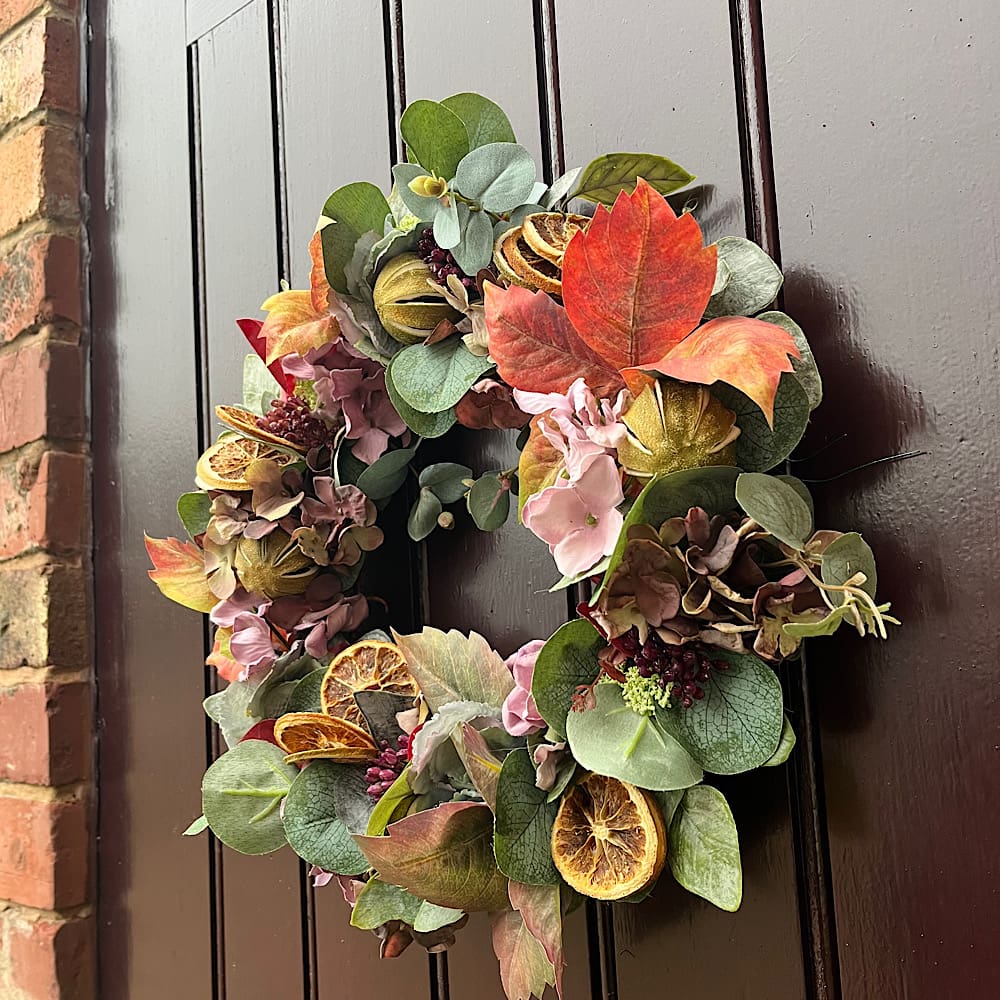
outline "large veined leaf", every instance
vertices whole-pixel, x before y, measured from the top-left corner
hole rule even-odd
[[[759,406],[769,426],[774,425],[774,400],[782,373],[794,371],[790,358],[799,356],[799,351],[792,337],[782,327],[749,317],[725,317],[711,320],[678,344],[653,366],[659,371],[682,381],[710,385],[720,380],[741,391]]]
[[[500,657],[479,634],[472,632],[467,636],[453,629],[447,632],[426,626],[421,632],[407,635],[392,633],[402,651],[410,671],[416,680],[431,711],[437,711],[448,702],[461,701],[481,702],[499,708],[513,687],[511,674]]]
[[[648,717],[634,712],[624,703],[620,685],[607,683],[594,687],[596,706],[580,711],[571,711],[566,722],[567,738],[574,757],[583,768],[652,790],[671,790],[689,787],[703,779],[702,769],[677,739],[664,730],[657,715]]]
[[[458,164],[470,149],[469,134],[462,119],[456,112],[437,102],[419,99],[409,104],[400,119],[400,130],[404,141],[418,163],[427,171],[447,180],[454,177]]]
[[[530,392],[565,392],[576,378],[581,376],[598,397],[611,397],[625,386],[615,367],[587,344],[571,323],[565,309],[546,294],[515,286],[504,289],[491,283],[485,287],[486,320],[489,332],[490,351],[504,380],[514,387]]]
[[[584,168],[571,196],[610,206],[622,191],[629,193],[633,191],[640,177],[655,190],[665,196],[685,186],[696,178],[667,158],[646,153],[625,153],[619,152],[604,155],[594,160]]]
[[[537,788],[535,770],[528,749],[518,749],[511,752],[503,762],[496,791],[495,853],[498,866],[511,880],[532,885],[553,885],[558,883],[559,875],[552,858],[550,842],[552,828],[559,802],[549,802],[546,790]]]
[[[372,930],[392,920],[398,920],[410,925],[418,932],[430,932],[455,922],[463,916],[463,911],[435,905],[417,897],[403,889],[385,882],[378,878],[372,878],[359,893],[351,914],[351,925],[361,929]]]
[[[333,221],[321,229],[321,240],[326,277],[330,285],[338,292],[345,293],[349,291],[345,269],[351,262],[359,239],[365,234],[371,232],[382,233],[386,216],[390,213],[389,205],[381,191],[374,185],[367,182],[357,182],[340,187],[328,198],[323,210],[323,216]]]
[[[437,905],[470,911],[499,910],[507,906],[507,878],[497,869],[493,851],[493,814],[486,805],[466,802],[449,802],[411,815],[389,826],[385,837],[357,836],[355,840],[383,881],[400,886]]]
[[[428,414],[437,414],[451,409],[494,363],[487,357],[481,357],[471,353],[460,337],[454,336],[433,344],[417,344],[407,347],[392,359],[392,380],[395,391],[415,410]]]
[[[632,194],[620,193],[611,210],[600,205],[588,228],[576,234],[570,242],[563,260],[562,292],[568,317],[582,338],[611,368],[652,367],[696,327],[709,300],[716,276],[716,249],[704,246],[700,228],[691,213],[677,217],[664,198],[641,179]]]
[[[799,351],[799,356],[792,359],[795,375],[806,395],[811,409],[815,409],[822,400],[822,381],[813,354],[803,331],[789,316],[779,311],[771,311],[759,314],[757,319],[779,326],[786,330],[794,341]]]
[[[498,105],[477,93],[467,92],[454,95],[439,102],[461,119],[466,128],[470,151],[488,143],[502,142],[513,143],[517,141],[508,117]]]
[[[546,642],[537,656],[532,681],[532,693],[539,713],[553,731],[561,738],[565,738],[566,722],[578,687],[592,683],[601,671],[597,656],[607,643],[590,622],[582,618],[563,624]]]
[[[743,473],[738,479],[736,485],[736,499],[747,515],[777,539],[798,550],[804,548],[813,531],[812,512],[810,507],[794,487],[778,478],[761,473]]]
[[[670,824],[668,842],[668,861],[676,881],[689,891],[706,899],[722,909],[731,912],[738,910],[742,899],[742,874],[737,830],[729,807],[720,791],[710,786],[703,785],[686,790]]]
[[[665,729],[673,735],[705,770],[717,774],[732,774],[744,772],[760,766],[773,756],[780,741],[784,719],[781,686],[773,670],[756,656],[713,649],[711,658],[723,660],[730,665],[727,671],[713,670],[704,684],[705,697],[688,709],[676,708],[658,711],[656,717]]]
[[[182,541],[172,537],[158,539],[144,535],[146,550],[155,568],[147,572],[150,578],[167,598],[193,610],[208,613],[219,600],[210,590],[206,579],[204,555],[201,549],[192,542]]]
[[[502,764],[494,754],[483,733],[468,723],[463,723],[460,731],[453,738],[458,753],[475,787],[486,803],[495,813],[497,788]]]
[[[562,997],[562,971],[565,964],[563,955],[562,892],[561,884],[540,886],[511,882],[509,888],[510,904],[520,913],[528,930],[543,947],[555,974],[555,987],[558,995]]]

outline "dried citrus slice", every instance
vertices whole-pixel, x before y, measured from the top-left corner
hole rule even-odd
[[[243,491],[252,489],[245,477],[249,467],[253,462],[266,459],[274,461],[283,466],[295,461],[298,457],[259,441],[239,436],[228,435],[209,447],[202,455],[197,463],[196,482],[203,489]]]
[[[331,716],[346,720],[363,729],[367,729],[364,718],[353,697],[355,691],[378,690],[413,696],[419,694],[418,686],[408,670],[405,659],[397,646],[391,643],[373,640],[364,640],[349,647],[334,658],[328,668],[321,687],[321,703],[324,711]]]
[[[261,428],[257,425],[258,415],[241,407],[229,405],[216,405],[215,410],[216,415],[221,422],[245,437],[268,444],[299,456],[305,453],[303,449],[288,440]]]
[[[568,884],[582,894],[601,900],[623,899],[650,887],[662,870],[666,856],[666,831],[662,814],[654,797],[650,793],[617,779],[590,773],[575,784],[563,797],[552,829],[551,844],[555,865]]]
[[[561,267],[565,251],[572,237],[578,232],[586,228],[591,220],[586,216],[553,212],[529,214],[524,220],[522,225],[524,242],[540,257],[556,265]]]
[[[288,755],[288,762],[321,758],[343,761],[361,761],[373,759],[379,754],[373,740],[367,731],[348,721],[321,713],[287,713],[276,721],[274,731],[275,739]]]
[[[561,271],[558,266],[536,254],[523,238],[523,228],[519,226],[506,232],[495,244],[494,259],[501,274],[510,281],[525,287],[541,290],[551,294],[561,294]]]

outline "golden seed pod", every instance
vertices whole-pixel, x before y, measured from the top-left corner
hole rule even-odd
[[[278,528],[259,540],[243,536],[238,540],[234,561],[234,567],[241,583],[246,590],[272,599],[302,594],[319,570],[319,566],[307,557],[285,530]]]
[[[456,323],[461,319],[461,314],[448,303],[440,286],[433,282],[430,269],[415,253],[404,253],[393,259],[383,268],[374,286],[374,300],[376,312],[385,330],[399,343],[414,344],[423,341],[444,318]]]

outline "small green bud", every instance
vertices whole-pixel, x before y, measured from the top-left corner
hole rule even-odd
[[[447,181],[434,175],[420,175],[409,182],[408,187],[417,195],[425,197],[442,198],[447,194],[448,188]]]

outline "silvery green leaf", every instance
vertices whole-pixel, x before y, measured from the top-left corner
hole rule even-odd
[[[203,703],[204,712],[219,726],[228,747],[235,747],[250,728],[262,719],[251,714],[250,706],[254,693],[254,687],[247,681],[232,681],[223,689],[207,697]]]
[[[835,586],[841,586],[849,579],[859,572],[865,573],[866,581],[859,587],[871,596],[875,596],[877,584],[877,571],[873,552],[861,535],[855,532],[850,532],[842,535],[831,543],[822,553],[821,573],[824,583]],[[835,604],[843,603],[844,595],[832,591],[829,595]]]
[[[415,734],[411,747],[411,786],[417,789],[413,779],[424,772],[432,763],[436,751],[447,744],[451,744],[453,735],[467,722],[478,730],[502,727],[500,709],[485,702],[458,700],[442,704]]]
[[[459,244],[462,234],[462,215],[468,213],[468,207],[451,198],[446,206],[438,202],[439,208],[434,217],[433,229],[435,242],[441,247],[450,250]]]
[[[288,699],[286,706],[286,712],[304,712],[319,713],[323,711],[321,695],[321,691],[326,672],[326,667],[321,667],[308,674],[298,682]]]
[[[523,147],[515,143],[490,143],[471,151],[459,164],[455,177],[455,186],[465,197],[477,201],[486,210],[495,213],[507,212],[528,201],[535,185],[537,170],[530,153]]]
[[[781,286],[783,279],[780,269],[758,245],[749,240],[739,237],[724,237],[716,243],[720,268],[723,264],[730,274],[722,289],[713,289],[713,293],[705,312],[705,318],[724,316],[753,316],[773,302]]]
[[[449,178],[454,175],[457,163],[469,152],[469,135],[465,124],[460,116],[441,103],[425,100],[417,100],[408,105],[400,119],[400,132],[408,148],[423,168],[422,173],[432,172],[439,177]]]
[[[183,831],[182,836],[196,836],[203,832],[209,828],[208,822],[203,814],[196,819]]]
[[[271,401],[280,395],[280,389],[274,377],[257,354],[253,353],[245,356],[243,368],[242,401],[245,408],[258,415],[263,415],[268,411]]]
[[[390,207],[391,221],[387,218],[384,231],[394,228],[402,228],[402,223],[409,217],[415,216],[406,204],[400,194],[399,185],[393,182],[387,201]]]
[[[417,444],[410,448],[393,450],[385,453],[374,462],[358,477],[357,487],[372,500],[387,499],[401,487],[407,478],[409,464],[416,452]]]
[[[453,408],[449,407],[437,413],[425,413],[415,409],[400,395],[393,382],[393,366],[395,362],[394,357],[386,369],[386,389],[393,406],[410,429],[421,437],[430,439],[442,436],[456,421]]]
[[[458,116],[466,127],[470,150],[488,143],[499,142],[516,142],[515,134],[507,116],[499,106],[479,94],[467,92],[454,95],[439,102],[446,108]]]
[[[527,199],[528,203],[539,203],[548,188],[544,181],[536,181],[531,190]]]
[[[509,514],[510,504],[510,484],[502,480],[497,472],[489,472],[478,478],[469,491],[466,498],[468,510],[478,528],[482,531],[495,531],[505,523]]]
[[[450,462],[434,463],[424,468],[419,475],[419,485],[430,489],[440,500],[444,504],[454,503],[463,498],[468,489],[463,480],[473,478],[472,470],[467,466]]]
[[[351,925],[364,930],[372,930],[392,920],[398,920],[410,925],[418,932],[429,932],[455,922],[463,916],[463,911],[435,905],[423,900],[401,888],[382,881],[376,877],[368,881],[359,893],[351,915]]]
[[[689,891],[704,898],[726,911],[734,912],[739,908],[742,898],[742,874],[737,830],[729,807],[721,793],[711,786],[703,785],[687,789],[670,825],[667,852],[671,870],[677,882]]]
[[[414,541],[420,541],[429,536],[437,526],[437,520],[443,510],[442,502],[431,489],[424,487],[420,489],[418,497],[410,511],[407,522],[407,530],[410,538]]]
[[[367,286],[368,278],[371,272],[371,262],[373,258],[373,249],[380,241],[377,231],[370,231],[361,235],[356,243],[350,261],[344,266],[344,273],[347,286],[347,291],[350,296],[360,297],[362,287]]]
[[[800,358],[792,358],[794,372],[809,401],[810,408],[815,409],[822,400],[822,381],[813,354],[803,331],[789,316],[779,311],[770,311],[761,314],[755,318],[780,326],[791,335],[800,353]]]
[[[397,393],[414,409],[426,414],[437,414],[451,409],[493,364],[489,359],[473,355],[459,337],[451,337],[433,344],[418,344],[407,347],[392,360],[392,381]]]
[[[737,480],[735,493],[737,501],[744,511],[765,530],[784,543],[798,550],[802,550],[813,532],[812,515],[809,507],[793,486],[775,477],[760,473],[742,473]]]
[[[558,884],[559,875],[552,858],[550,843],[552,827],[558,807],[558,801],[547,802],[547,792],[537,787],[534,767],[528,749],[519,749],[511,752],[503,762],[496,790],[496,807],[495,848],[497,864],[501,871],[516,882],[533,885]]]
[[[369,280],[377,273],[383,262],[405,252],[411,252],[415,250],[419,234],[415,226],[408,229],[393,228],[372,246],[364,273],[365,278]]]
[[[580,618],[562,625],[546,642],[537,656],[532,681],[532,693],[539,713],[559,740],[565,739],[566,720],[571,708],[574,695],[578,687],[593,683],[600,671],[598,653],[607,644],[595,627],[586,619]]]
[[[408,212],[424,222],[429,222],[433,220],[441,206],[441,202],[438,198],[419,195],[409,187],[409,183],[417,177],[424,176],[428,172],[418,165],[406,163],[396,165],[391,169],[395,182],[393,190]]]
[[[561,202],[568,199],[569,192],[573,189],[582,171],[583,167],[576,167],[570,169],[554,181],[540,201],[545,210],[553,210]]]
[[[488,267],[492,259],[493,243],[493,226],[489,215],[483,211],[470,211],[466,205],[459,205],[458,209],[461,229],[460,241],[452,248],[452,252],[460,268],[467,274],[476,275],[481,268]]]
[[[764,762],[763,766],[777,766],[786,762],[795,746],[797,738],[788,716],[785,714],[781,736],[778,746],[771,758]]]

